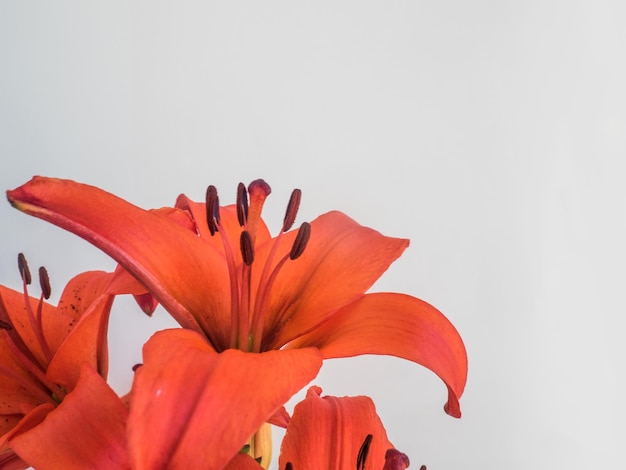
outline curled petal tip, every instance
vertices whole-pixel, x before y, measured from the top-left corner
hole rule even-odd
[[[461,418],[462,414],[460,408],[458,400],[453,396],[450,391],[449,401],[443,407],[445,412],[449,415],[455,418]]]

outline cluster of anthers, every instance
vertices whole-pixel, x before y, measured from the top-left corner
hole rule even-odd
[[[252,182],[247,189],[243,183],[238,184],[236,203],[237,219],[241,228],[239,248],[243,262],[240,273],[237,268],[233,249],[221,223],[219,199],[216,187],[210,184],[206,192],[206,212],[207,224],[211,235],[221,234],[230,280],[231,308],[231,326],[230,347],[245,351],[260,352],[262,344],[263,329],[270,292],[279,272],[287,261],[297,259],[303,254],[311,235],[311,226],[307,221],[301,224],[289,252],[285,254],[274,265],[274,261],[281,236],[291,229],[295,221],[301,200],[301,190],[294,189],[289,200],[280,233],[275,238],[262,270],[256,294],[251,291],[251,266],[255,259],[255,246],[256,234],[264,201],[272,190],[262,178]]]

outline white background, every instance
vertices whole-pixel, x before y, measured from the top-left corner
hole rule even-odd
[[[332,395],[371,394],[394,444],[409,455],[416,469],[423,463],[430,469],[626,469],[624,404],[626,221],[623,161],[626,155],[626,7],[620,1],[475,1],[302,2],[4,1],[0,3],[0,188],[14,188],[37,174],[69,178],[99,186],[145,208],[171,205],[180,191],[200,200],[208,183],[219,187],[223,203],[233,201],[237,182],[263,177],[274,189],[264,214],[276,234],[292,187],[303,189],[300,222],[335,208],[388,235],[411,238],[411,246],[372,289],[405,292],[435,304],[453,321],[465,340],[471,362],[461,421],[444,415],[445,388],[434,375],[416,365],[397,359],[370,357],[329,361],[315,382]],[[46,265],[57,296],[70,277],[84,269],[113,269],[113,262],[81,239],[16,211],[6,203],[0,206],[0,283],[19,288],[16,254],[23,250],[33,267]],[[111,321],[111,383],[121,394],[129,388],[132,364],[140,361],[140,346],[153,330],[172,324],[162,309],[150,320],[124,299],[118,300]]]

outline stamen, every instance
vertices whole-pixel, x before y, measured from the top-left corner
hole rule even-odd
[[[244,227],[247,221],[248,217],[248,196],[246,188],[244,184],[240,182],[237,189],[237,199],[236,204],[238,221],[240,226]]]
[[[292,193],[287,207],[282,229],[282,233],[287,231],[293,226],[299,208],[301,197],[301,189],[294,189]]]
[[[251,238],[249,232],[244,230],[241,234],[240,239],[240,247],[242,255],[243,261],[247,266],[251,265],[254,260],[254,251]]]
[[[307,245],[310,238],[311,231],[311,227],[308,222],[304,222],[300,227],[293,244],[290,254],[290,259],[294,260],[301,256],[305,249]]]
[[[230,348],[236,348],[239,328],[238,324],[239,312],[239,297],[236,267],[233,251],[226,234],[222,233],[221,239],[225,254],[228,268],[231,288],[231,329]],[[209,185],[206,192],[206,215],[208,227],[212,236],[217,232],[221,226],[220,221],[220,214],[219,199],[216,187],[212,185]]]
[[[357,467],[356,465],[357,470],[365,470],[365,464],[369,451],[370,446],[373,438],[373,434],[368,434],[365,439],[359,451],[357,458]]]
[[[18,268],[22,279],[26,285],[30,285],[32,281],[31,274],[25,257],[23,253],[18,253]]]
[[[277,242],[283,232],[278,235],[277,240],[268,257],[258,286],[257,295],[257,300],[254,307],[254,311],[252,319],[253,352],[260,352],[266,309],[269,299],[269,294],[280,270],[287,260],[294,260],[302,255],[310,238],[311,228],[309,222],[304,222],[301,226],[296,236],[290,252],[277,262],[270,274],[270,262],[274,255],[274,251],[278,244]]]
[[[287,462],[285,466],[285,470],[293,470],[293,466],[291,462]]]
[[[143,366],[143,363],[138,363],[132,366],[132,371],[135,372],[141,367]]]
[[[18,254],[18,267],[23,280],[23,293],[25,305],[25,308],[32,331],[36,337],[42,351],[48,362],[52,359],[53,355],[48,345],[44,335],[41,316],[43,308],[43,294],[39,301],[36,316],[31,305],[27,286],[31,283],[32,279],[25,256],[21,253]]]
[[[48,360],[51,361],[53,357],[53,354],[51,350],[44,334],[43,323],[43,304],[44,306],[43,298],[48,299],[51,294],[51,288],[47,270],[43,266],[39,268],[39,277],[42,293],[38,303],[36,316],[37,326],[37,335],[40,341],[42,351]]]
[[[0,329],[7,330],[13,330],[13,326],[8,322],[4,321],[0,319]]]
[[[42,265],[39,269],[39,278],[43,296],[46,300],[50,298],[51,292],[51,288],[49,278],[47,271]]]
[[[216,187],[212,185],[209,185],[206,192],[206,215],[208,227],[212,236],[218,231],[218,226],[220,222],[219,205],[219,199]]]

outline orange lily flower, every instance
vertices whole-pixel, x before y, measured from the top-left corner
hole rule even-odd
[[[56,307],[45,302],[51,291],[47,273],[44,267],[39,269],[42,294],[38,300],[28,295],[28,286],[31,282],[31,275],[24,256],[19,254],[19,267],[23,282],[23,293],[0,285],[0,397],[0,468],[26,468],[25,459],[30,465],[30,451],[23,445],[16,452],[16,442],[26,442],[21,436],[39,428],[45,417],[67,400],[74,401],[82,398],[73,392],[79,382],[82,367],[88,365],[98,377],[106,377],[108,366],[106,335],[109,314],[113,300],[112,290],[128,287],[137,282],[121,270],[117,274],[95,271],[79,274],[69,281]],[[51,434],[57,438],[63,431],[51,430]],[[35,449],[41,446],[39,441],[30,446]]]
[[[395,449],[387,437],[385,429],[376,412],[373,401],[367,396],[343,397],[321,396],[321,388],[313,386],[308,391],[305,399],[296,405],[281,446],[279,465],[280,470],[315,470],[323,468],[342,470],[403,470],[409,466],[409,457]]]
[[[263,180],[255,180],[247,189],[239,184],[237,204],[220,208],[215,187],[208,187],[206,203],[196,203],[181,194],[176,205],[181,211],[168,214],[142,209],[98,188],[66,180],[36,177],[22,186],[6,193],[10,203],[21,211],[48,221],[81,236],[107,253],[136,278],[182,326],[202,333],[217,352],[232,348],[255,352],[306,347],[317,347],[325,359],[366,354],[393,355],[413,361],[430,369],[442,379],[448,388],[447,413],[460,418],[459,399],[466,383],[467,357],[463,342],[455,328],[441,312],[425,302],[407,295],[391,293],[369,294],[365,293],[408,245],[408,240],[383,236],[379,232],[360,225],[340,212],[329,212],[291,231],[301,194],[295,190],[289,203],[281,232],[273,238],[261,217],[261,209],[271,189]]]

